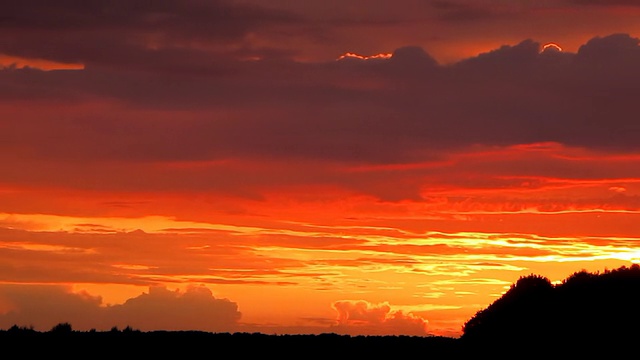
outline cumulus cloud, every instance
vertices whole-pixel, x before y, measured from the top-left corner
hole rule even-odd
[[[241,317],[237,304],[227,299],[215,299],[210,290],[204,287],[190,287],[183,293],[176,291],[170,291],[163,287],[151,287],[147,293],[135,298],[127,300],[124,304],[111,306],[108,311],[107,317],[119,323],[128,323],[137,328],[146,330],[151,329],[180,330],[196,329],[216,332],[233,331]]]
[[[598,66],[607,65],[606,70],[608,70],[607,76],[616,75],[618,70],[624,71],[626,76],[628,71],[633,71],[636,75],[638,70],[635,66],[640,58],[640,39],[632,37],[628,34],[621,33],[617,33],[604,37],[596,37],[591,39],[579,48],[577,55],[577,61],[581,61],[594,66]]]
[[[331,327],[331,331],[343,334],[354,334],[365,333],[373,335],[408,335],[423,336],[427,334],[427,329],[428,321],[422,317],[409,313],[404,313],[400,310],[393,310],[388,303],[374,304],[364,301],[338,301],[333,304],[334,309],[338,312],[338,324]]]
[[[84,293],[72,293],[67,288],[59,286],[15,285],[2,285],[0,289],[0,327],[7,328],[14,325],[31,327],[40,331],[47,331],[57,324],[65,322],[69,323],[77,330],[87,330],[92,329],[107,330],[115,326],[122,328],[127,326],[144,331],[159,330],[198,330],[216,332],[234,331],[241,316],[237,304],[227,299],[215,299],[209,289],[201,287],[192,287],[182,292],[169,290],[163,287],[150,287],[149,291],[118,305],[104,306],[100,297],[94,297]]]
[[[70,323],[75,330],[86,331],[92,329],[105,331],[115,327],[122,329],[128,326],[142,331],[165,330],[194,330],[214,332],[258,331],[268,333],[278,333],[284,331],[290,331],[298,333],[316,333],[331,332],[343,334],[398,335],[410,335],[423,336],[427,334],[427,320],[411,313],[404,313],[400,310],[394,310],[388,303],[374,304],[363,301],[337,301],[332,306],[338,312],[337,324],[330,325],[328,318],[323,326],[297,327],[275,326],[258,326],[254,324],[240,324],[241,314],[236,303],[227,299],[216,299],[208,288],[200,286],[191,286],[184,291],[170,290],[162,286],[150,287],[147,292],[116,305],[105,305],[100,297],[90,295],[84,292],[75,293],[65,286],[41,285],[2,285],[0,289],[0,328],[6,329],[14,325],[34,328],[39,331],[47,331],[59,323]]]

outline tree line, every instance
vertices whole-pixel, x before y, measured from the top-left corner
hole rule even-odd
[[[636,351],[636,344],[640,344],[640,264],[599,272],[578,271],[555,285],[548,278],[534,274],[520,277],[502,296],[470,318],[463,326],[462,336],[458,338],[438,336],[352,336],[329,333],[314,335],[269,335],[258,333],[212,333],[200,331],[139,331],[128,326],[123,329],[115,327],[108,331],[75,331],[70,323],[61,323],[44,332],[35,331],[32,327],[14,325],[8,329],[0,331],[0,346],[5,349],[15,347],[33,351],[43,350],[52,351],[68,350],[67,355],[79,348],[99,349],[104,353],[148,356],[152,354],[165,355],[175,352],[184,355],[191,351],[233,351],[237,355],[265,354],[272,353],[280,356],[312,354],[339,358],[348,354],[355,356],[410,356],[416,351],[421,351],[426,358],[454,358],[458,356],[487,355],[497,358],[509,354],[546,355],[593,356],[600,351],[609,356]]]

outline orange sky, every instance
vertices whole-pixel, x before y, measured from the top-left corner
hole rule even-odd
[[[636,95],[640,78],[639,8],[622,1],[573,0],[540,2],[486,1],[271,1],[268,8],[260,1],[173,1],[137,6],[99,1],[77,7],[36,0],[8,6],[0,35],[0,306],[0,329],[17,324],[46,330],[63,321],[80,330],[130,326],[141,330],[188,329],[222,332],[460,335],[464,322],[503,294],[519,277],[535,273],[559,282],[578,270],[601,271],[640,261],[640,153]]]

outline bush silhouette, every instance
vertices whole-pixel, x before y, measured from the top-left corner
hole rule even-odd
[[[66,323],[60,323],[54,326],[50,331],[51,333],[60,334],[67,334],[72,332],[72,326],[70,323],[64,322]]]

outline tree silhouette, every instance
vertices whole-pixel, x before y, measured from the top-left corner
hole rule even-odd
[[[640,307],[637,302],[640,291],[640,266],[635,264],[628,268],[624,266],[610,271],[592,273],[582,270],[574,273],[557,285],[553,285],[547,278],[537,275],[522,277],[500,298],[486,308],[479,311],[463,325],[462,340],[473,347],[496,348],[507,345],[530,349],[534,351],[552,351],[551,344],[561,344],[575,354],[580,351],[586,351],[605,347],[619,351],[640,339],[640,332],[637,326],[640,320]]]
[[[533,274],[519,279],[503,296],[483,310],[478,311],[473,317],[464,324],[463,331],[463,336],[470,337],[498,337],[505,338],[531,336],[542,331],[539,321],[540,318],[548,316],[549,307],[553,297],[553,286],[548,278]]]
[[[70,323],[66,322],[64,323],[60,323],[52,327],[53,328],[49,331],[52,333],[59,334],[67,334],[72,332],[72,326]]]

